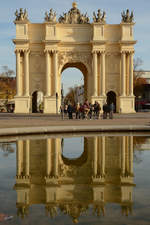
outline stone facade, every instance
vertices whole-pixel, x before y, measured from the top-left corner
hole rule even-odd
[[[61,74],[67,67],[76,67],[83,73],[84,79],[84,86],[86,98],[92,103],[96,100],[100,102],[101,108],[107,97],[107,93],[114,92],[116,104],[116,111],[124,113],[129,113],[134,112],[133,77],[133,63],[134,45],[136,42],[133,37],[133,12],[130,16],[129,10],[122,13],[122,20],[120,24],[114,25],[106,24],[106,13],[98,10],[97,14],[93,12],[93,21],[91,24],[87,14],[81,14],[75,2],[68,13],[64,13],[57,21],[55,12],[51,9],[49,13],[45,12],[45,19],[44,23],[40,23],[34,24],[29,22],[27,12],[20,9],[20,12],[16,11],[16,18],[14,22],[16,25],[16,39],[13,40],[16,46],[15,50],[16,58],[17,94],[15,98],[15,113],[28,113],[32,111],[32,94],[36,91],[42,91],[44,95],[44,113],[56,113],[57,109],[56,104],[56,100],[59,108],[61,102]]]

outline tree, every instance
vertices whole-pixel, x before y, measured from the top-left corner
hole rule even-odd
[[[76,93],[77,87],[70,87],[69,90],[70,91],[66,94],[65,99],[64,101],[67,102],[69,102],[74,105],[76,104]]]
[[[134,94],[136,97],[141,96],[144,90],[144,85],[148,83],[147,82],[146,79],[141,76],[145,73],[144,72],[143,70],[139,68],[143,63],[142,59],[138,57],[134,60],[134,82],[133,80],[134,88]]]
[[[6,77],[7,78],[12,76],[15,75],[15,72],[12,70],[7,67],[9,66],[2,66],[2,71],[4,72],[0,73],[1,78],[2,77]]]
[[[14,77],[13,79],[13,75],[15,75],[15,72],[12,70],[8,68],[10,67],[6,66],[2,66],[2,72],[0,74],[0,99],[6,99],[5,105],[6,103],[7,105],[8,99],[9,99],[13,98],[16,93],[16,81]]]

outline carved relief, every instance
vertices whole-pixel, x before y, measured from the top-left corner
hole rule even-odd
[[[58,57],[59,67],[62,68],[64,64],[69,63],[67,62],[72,63],[81,62],[88,67],[92,66],[91,65],[92,57],[91,58],[91,53],[79,52],[61,52]]]

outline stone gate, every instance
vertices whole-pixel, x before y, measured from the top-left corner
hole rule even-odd
[[[13,41],[15,45],[16,63],[17,93],[15,97],[15,113],[27,113],[32,112],[32,96],[35,91],[39,91],[43,92],[44,98],[44,113],[56,113],[61,103],[61,74],[67,67],[76,67],[83,73],[84,79],[84,88],[86,98],[91,102],[98,101],[102,106],[112,92],[116,107],[116,112],[129,113],[134,112],[133,77],[133,63],[134,45],[136,42],[133,37],[133,13],[126,10],[121,14],[122,20],[120,24],[106,24],[106,13],[99,10],[93,13],[93,20],[91,23],[87,14],[82,14],[78,8],[76,2],[73,2],[72,7],[68,12],[56,19],[56,13],[51,9],[45,13],[45,21],[42,23],[31,23],[28,19],[28,15],[26,10],[21,9],[15,13],[16,18],[14,22],[16,25],[16,37]]]

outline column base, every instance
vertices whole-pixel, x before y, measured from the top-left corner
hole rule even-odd
[[[135,96],[120,96],[119,99],[119,110],[117,110],[121,113],[135,113]]]
[[[27,96],[16,96],[14,97],[15,103],[15,109],[14,113],[30,113],[31,111],[31,97],[29,96],[25,97]]]
[[[56,100],[56,97],[54,96],[49,97],[45,96],[44,97],[44,113],[59,113],[60,111],[60,99]]]

